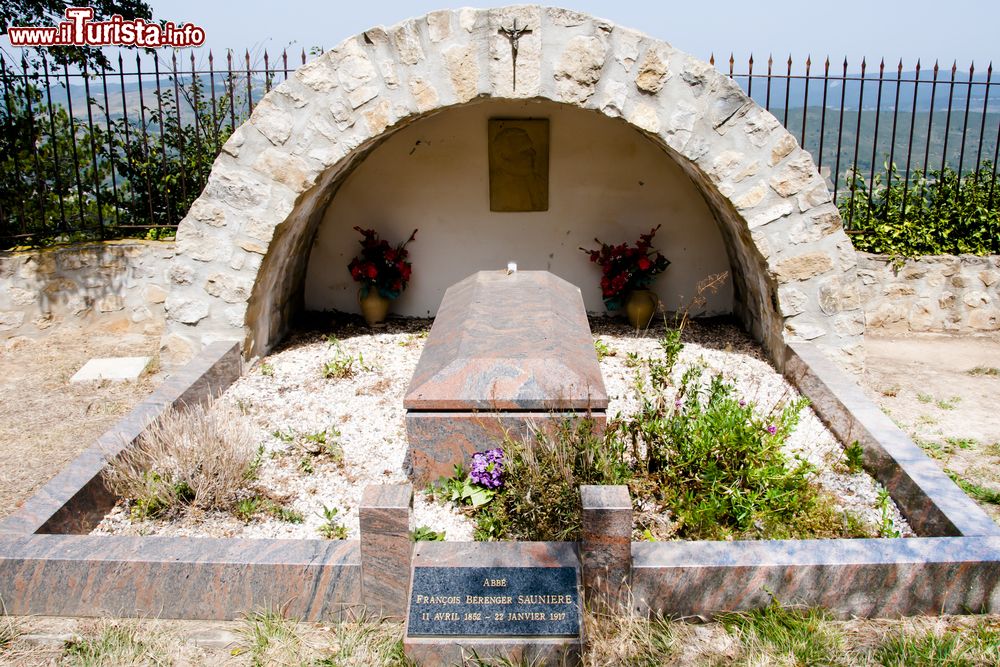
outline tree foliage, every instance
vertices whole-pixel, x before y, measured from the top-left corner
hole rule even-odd
[[[1000,178],[994,175],[993,165],[987,160],[978,169],[959,178],[957,173],[949,168],[924,174],[918,171],[908,184],[897,175],[895,165],[887,169],[890,176],[888,185],[883,183],[881,174],[877,174],[871,186],[872,194],[868,196],[868,184],[860,174],[856,174],[853,183],[853,196],[844,196],[839,205],[842,216],[855,233],[851,237],[856,249],[875,253],[906,256],[946,254],[1000,254]]]

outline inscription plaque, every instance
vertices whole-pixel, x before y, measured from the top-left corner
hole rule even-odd
[[[414,567],[408,623],[408,636],[479,636],[502,637],[535,636],[558,637],[579,636],[578,568],[572,567]]]

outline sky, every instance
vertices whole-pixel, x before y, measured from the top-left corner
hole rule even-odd
[[[829,54],[833,63],[841,63],[846,55],[852,63],[864,56],[872,63],[883,57],[894,66],[901,57],[907,70],[921,57],[924,66],[936,59],[949,66],[954,59],[966,72],[971,60],[981,72],[992,58],[1000,65],[998,30],[1000,23],[1000,0],[909,1],[878,0],[863,2],[855,0],[828,1],[696,0],[648,2],[563,0],[554,4],[598,16],[647,33],[693,55],[707,59],[714,52],[717,60],[727,61],[731,51],[742,64],[752,52],[756,69],[766,63],[768,53],[773,52],[776,60],[784,63],[790,54],[797,63],[812,55],[814,63]],[[490,5],[442,0],[379,1],[257,0],[230,1],[182,0],[148,0],[156,17],[177,23],[191,21],[206,29],[207,45],[220,50],[226,48],[277,51],[290,46],[297,51],[315,46],[328,48],[375,25],[388,25],[441,8]]]

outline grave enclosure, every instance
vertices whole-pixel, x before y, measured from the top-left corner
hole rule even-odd
[[[1000,611],[1000,529],[864,396],[845,369],[855,367],[861,355],[854,255],[813,163],[776,121],[712,68],[638,33],[573,12],[532,6],[440,12],[348,40],[269,94],[226,145],[206,188],[179,230],[174,282],[167,300],[167,347],[192,359],[0,526],[0,594],[9,614],[122,615],[229,619],[257,606],[281,606],[301,620],[330,620],[359,605],[407,620],[406,652],[427,664],[454,658],[458,649],[546,656],[578,651],[582,593],[612,602],[628,600],[635,612],[685,616],[761,607],[776,598],[860,616]],[[659,147],[697,187],[717,222],[734,279],[734,311],[843,443],[857,440],[865,450],[865,466],[888,490],[919,537],[906,539],[796,541],[632,543],[631,501],[622,487],[582,487],[583,539],[577,543],[412,543],[409,536],[412,486],[369,486],[362,497],[359,541],[277,540],[94,536],[87,534],[115,502],[99,478],[108,458],[127,446],[168,406],[189,405],[221,392],[241,374],[243,359],[263,355],[280,340],[301,298],[308,254],[325,208],[353,170],[390,134],[422,117],[475,101],[543,99],[622,121]],[[499,410],[518,427],[551,411],[598,416],[607,403],[578,289],[548,273],[495,271],[474,275],[448,292],[407,395],[407,426],[417,484],[476,449],[481,411]],[[503,30],[516,20],[533,31],[521,37],[516,68]],[[465,594],[493,602],[448,602]]]

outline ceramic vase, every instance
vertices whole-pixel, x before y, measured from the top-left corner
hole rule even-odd
[[[638,330],[646,329],[659,304],[658,298],[651,290],[640,289],[629,291],[625,304],[626,315],[630,324]]]
[[[390,304],[390,300],[379,293],[377,289],[371,288],[367,290],[367,295],[364,295],[364,289],[359,290],[358,298],[360,307],[364,318],[369,327],[376,328],[381,328],[385,326],[385,320],[389,310]]]

